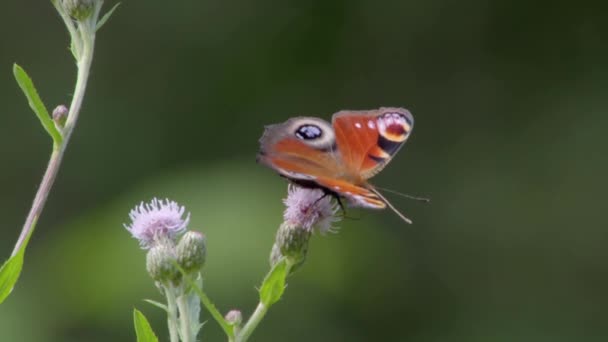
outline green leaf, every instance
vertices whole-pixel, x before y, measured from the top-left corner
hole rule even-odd
[[[15,284],[19,277],[22,268],[23,262],[23,252],[20,252],[6,261],[0,270],[0,304],[9,296],[13,289]]]
[[[100,29],[107,21],[111,16],[115,10],[121,3],[117,3],[98,21],[96,25],[96,31]]]
[[[134,324],[137,337],[137,342],[158,342],[158,339],[145,316],[141,312],[136,309],[135,308],[133,313],[134,319]]]
[[[286,279],[288,272],[287,263],[285,259],[283,259],[276,264],[275,264],[269,273],[264,280],[259,292],[260,292],[260,301],[268,307],[277,302],[281,297],[284,292],[285,288]]]
[[[18,65],[14,63],[13,70],[14,76],[19,86],[22,90],[28,100],[29,105],[38,117],[42,125],[57,145],[61,143],[62,139],[62,135],[56,128],[33,83],[31,79],[23,69]]]
[[[10,295],[20,275],[22,269],[25,251],[31,235],[37,222],[37,218],[35,218],[26,237],[17,253],[7,260],[0,269],[0,304]]]

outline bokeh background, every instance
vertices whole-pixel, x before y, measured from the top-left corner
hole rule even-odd
[[[286,182],[254,161],[263,126],[300,114],[328,118],[337,110],[403,106],[413,112],[417,126],[407,145],[374,181],[379,186],[432,198],[430,205],[388,195],[415,223],[408,227],[389,211],[350,210],[337,235],[314,236],[306,265],[291,278],[284,299],[273,307],[251,340],[256,341],[604,341],[608,340],[608,234],[606,230],[608,70],[608,6],[603,2],[530,1],[222,1],[200,1],[125,1],[98,35],[96,55],[83,111],[53,192],[28,249],[24,271],[15,291],[0,308],[0,341],[133,341],[132,308],[143,310],[162,339],[167,340],[164,312],[142,301],[146,298],[162,300],[145,271],[145,254],[122,226],[136,202],[166,196],[185,205],[192,214],[192,227],[208,236],[208,260],[205,269],[205,288],[222,312],[239,307],[247,317],[256,305],[256,289],[268,268],[267,259],[281,216]],[[30,111],[11,74],[12,63],[19,62],[33,78],[48,108],[69,101],[75,74],[64,26],[48,1],[7,0],[0,11],[0,96],[2,105],[0,131],[0,251],[3,259],[9,256],[44,169],[51,143]],[[201,336],[206,341],[224,341],[220,328],[205,314],[208,321]]]

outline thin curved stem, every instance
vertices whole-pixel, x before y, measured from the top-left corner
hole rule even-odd
[[[29,212],[17,242],[13,248],[12,256],[16,255],[34,228],[34,224],[36,220],[40,215],[43,209],[58,172],[66,149],[70,138],[77,121],[85,94],[89,73],[93,58],[94,48],[95,32],[88,25],[81,25],[80,28],[85,38],[80,42],[82,45],[82,53],[78,62],[78,73],[74,93],[65,126],[63,130],[63,139],[60,145],[54,145],[48,165]]]

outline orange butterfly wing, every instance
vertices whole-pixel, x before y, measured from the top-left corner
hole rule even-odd
[[[365,188],[354,184],[351,176],[346,179],[340,178],[346,176],[347,171],[340,152],[337,148],[334,131],[329,123],[318,118],[308,117],[297,117],[288,120],[284,123],[267,126],[260,142],[261,147],[257,158],[259,162],[275,170],[283,176],[301,185],[323,188],[331,192],[347,198],[354,205],[373,208],[385,208],[385,203],[372,192]],[[308,141],[297,136],[298,129],[307,125],[318,127],[321,134],[317,139]]]
[[[274,169],[287,178],[299,180],[312,180],[318,177],[332,177],[341,166],[335,150],[335,140],[333,134],[333,130],[328,122],[317,118],[307,117],[298,117],[287,120],[285,123],[266,126],[264,134],[260,140],[261,147],[258,157],[258,161]],[[319,127],[324,134],[321,140],[317,141],[313,144],[297,137],[295,133],[299,127],[309,124]]]
[[[260,140],[261,148],[257,160],[274,169],[280,174],[296,183],[320,187],[346,198],[356,206],[381,209],[386,207],[385,201],[374,192],[366,181],[381,170],[404,143],[413,128],[413,118],[407,110],[399,108],[381,108],[377,110],[365,111],[342,111],[335,114],[332,119],[333,127],[323,120],[312,117],[295,117],[283,123],[267,126],[263,136]]]
[[[403,145],[412,131],[414,122],[410,112],[402,108],[381,108],[377,110],[365,111],[342,111],[334,114],[332,121],[336,138],[336,143],[348,172],[360,177],[362,181],[372,177],[383,169]]]

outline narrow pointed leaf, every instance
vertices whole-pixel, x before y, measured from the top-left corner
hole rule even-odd
[[[260,292],[260,300],[264,305],[269,306],[277,302],[281,297],[284,292],[287,274],[287,262],[283,259],[275,265],[267,276],[264,280],[259,292]]]
[[[100,29],[107,21],[111,16],[115,10],[121,3],[119,2],[120,3],[116,3],[109,11],[105,13],[101,19],[97,22],[96,27],[96,31]]]
[[[133,313],[134,319],[134,324],[137,338],[137,342],[158,342],[158,339],[145,316],[141,312],[136,309],[135,308]]]
[[[18,252],[5,262],[0,269],[0,304],[10,295],[20,275],[22,269],[25,251],[31,235],[37,222],[37,217],[33,222],[30,230]]]
[[[19,86],[28,100],[29,105],[39,119],[42,125],[56,144],[60,144],[62,140],[61,133],[56,128],[33,83],[31,79],[20,65],[14,64],[13,69],[14,76]]]
[[[157,307],[160,308],[165,311],[168,312],[168,309],[166,305],[156,301],[148,299],[144,299],[144,301]]]

